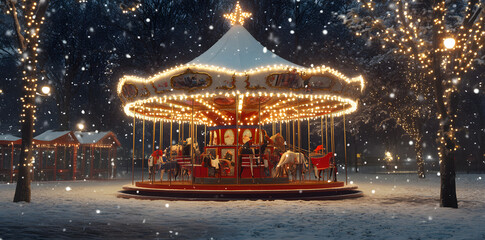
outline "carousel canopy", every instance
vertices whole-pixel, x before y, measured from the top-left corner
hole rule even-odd
[[[262,45],[244,28],[239,14],[234,17],[228,16],[233,24],[229,31],[207,51],[187,64],[168,69],[148,78],[142,78],[134,76],[124,76],[118,84],[118,93],[123,103],[125,113],[130,116],[155,121],[192,121],[209,126],[236,125],[236,118],[239,125],[249,125],[307,118],[314,118],[326,115],[336,116],[353,112],[357,109],[357,101],[364,86],[364,79],[360,76],[350,78],[334,69],[324,66],[305,68],[284,59],[269,51]]]
[[[259,43],[242,25],[235,25],[219,40],[209,49],[201,55],[187,64],[192,65],[203,65],[216,66],[236,71],[243,72],[258,68],[262,66],[282,65],[290,67],[303,69],[303,67],[292,63],[278,56]]]

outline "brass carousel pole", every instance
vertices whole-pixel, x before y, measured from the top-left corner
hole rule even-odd
[[[343,120],[344,136],[344,153],[345,167],[345,171],[346,185],[348,184],[347,173],[347,143],[346,134],[346,130],[345,113],[343,116]]]
[[[153,133],[152,140],[153,138],[152,145],[152,152],[156,151],[155,150],[155,139],[156,135],[155,137],[156,131],[156,122],[154,119],[153,124],[153,131],[152,135]],[[153,185],[155,173],[155,165],[153,163],[155,163],[155,159],[153,159],[151,172],[151,180]]]
[[[184,133],[185,135],[185,124],[182,120],[181,125],[181,132],[179,131],[181,135],[180,136],[181,143],[183,144],[185,136]]]
[[[282,122],[280,119],[279,125],[279,129],[280,135],[282,135],[283,137],[282,126]]]
[[[178,129],[179,127],[178,131],[179,129],[178,134],[178,143],[180,143],[182,138],[181,135],[182,128],[181,127],[183,123],[180,121],[178,121]]]
[[[261,164],[263,161],[263,159],[264,153],[260,152],[262,151],[262,145],[264,142],[264,137],[266,136],[263,136],[261,122],[261,96],[259,96],[258,107],[258,118],[259,136],[259,160],[260,170],[260,178],[262,178],[263,172],[263,168],[262,170]]]
[[[309,180],[311,180],[311,174],[310,174],[312,167],[312,163],[310,157],[311,150],[310,143],[311,145],[310,132],[310,118],[308,118],[308,127],[307,125],[308,133],[308,154],[309,164],[308,162],[309,166]]]
[[[145,151],[145,147],[144,149],[145,143],[145,118],[143,118],[143,124],[142,141],[142,183],[144,180],[144,161],[145,155],[144,156]]]
[[[237,184],[240,184],[240,175],[239,177],[240,166],[238,153],[239,147],[239,111],[238,107],[239,103],[239,96],[240,95],[236,94],[235,108],[236,114],[235,112],[236,118],[236,146],[235,153],[236,169],[235,173],[237,178]]]
[[[276,126],[275,122],[272,122],[272,129],[271,136],[275,135],[276,130]]]
[[[132,168],[132,185],[134,185],[134,172],[135,156],[135,132],[136,120],[136,116],[134,116],[133,119],[133,151]]]
[[[333,155],[334,170],[333,173],[333,181],[335,182],[337,181],[336,170],[337,172],[337,167],[336,160],[334,156],[335,156],[335,133],[334,126],[335,128],[334,121],[334,117],[332,114],[331,119],[331,147]]]
[[[329,150],[328,137],[328,117],[329,116],[325,115],[325,154],[328,154]],[[330,179],[331,170],[329,169],[328,173],[327,174],[327,180]]]
[[[172,106],[171,118],[170,127],[170,139],[169,137],[170,143],[169,151],[170,153],[170,161],[173,161],[172,154],[172,149],[173,139],[172,141],[173,133],[173,128],[174,112],[174,107]],[[171,185],[171,174],[172,176],[171,172],[173,171],[170,171],[169,178],[169,185]]]
[[[286,145],[288,145],[288,150],[290,150],[290,120],[286,120],[285,126],[286,128]],[[286,149],[285,150],[286,152]]]
[[[296,146],[295,142],[296,138],[295,132],[296,132],[295,126],[295,122],[297,121],[293,120],[292,123],[292,146],[293,152],[296,152]]]
[[[162,151],[162,162],[163,160],[163,121],[164,120],[160,119],[160,123],[159,136],[159,150]],[[161,177],[160,182],[162,182],[162,175]],[[161,169],[160,170],[161,172]]]
[[[323,156],[324,153],[323,144],[324,140],[323,129],[323,116],[321,116],[321,139],[322,149],[321,151]]]
[[[301,146],[301,132],[300,115],[300,98],[298,98],[297,103],[297,111],[298,117],[297,121],[298,129],[298,162],[302,161],[301,160],[300,157],[300,153],[302,153]],[[302,181],[303,173],[303,166],[302,164],[300,171],[300,182]],[[293,131],[293,134],[295,134],[295,131]]]
[[[329,116],[325,115],[325,152],[327,155],[329,151],[327,150],[329,150],[328,145],[328,117]]]
[[[159,137],[159,150],[162,150],[163,152],[163,121],[161,118],[160,122]]]
[[[189,129],[189,133],[191,140],[191,147],[190,145],[191,153],[191,164],[192,168],[191,169],[191,176],[192,186],[194,183],[194,145],[195,147],[194,141],[195,143],[194,134],[194,99],[192,99],[192,108],[191,119],[191,123]]]
[[[208,125],[204,124],[204,147],[207,147],[208,143],[207,145],[207,126]]]

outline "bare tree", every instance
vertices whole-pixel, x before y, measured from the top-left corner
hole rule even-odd
[[[441,207],[458,207],[456,195],[454,154],[457,148],[455,136],[456,129],[457,89],[462,74],[472,67],[473,62],[483,45],[484,34],[482,28],[485,23],[481,4],[478,0],[460,1],[413,1],[391,0],[378,2],[370,1],[359,1],[359,7],[350,12],[346,20],[357,35],[368,36],[370,41],[377,40],[381,43],[383,48],[388,47],[392,48],[396,54],[408,58],[408,72],[420,72],[425,78],[408,78],[412,86],[416,85],[418,90],[429,88],[427,91],[434,93],[437,114],[440,121],[440,129],[438,133],[439,145],[441,185],[440,202]],[[420,86],[423,79],[426,85]]]
[[[37,92],[37,84],[40,72],[38,66],[39,43],[41,34],[41,30],[45,20],[45,16],[51,0],[1,0],[1,6],[5,13],[11,16],[12,22],[18,49],[17,54],[20,61],[20,67],[22,74],[22,92],[21,101],[22,107],[20,119],[21,125],[22,142],[19,160],[17,185],[14,198],[14,202],[18,202],[22,201],[31,202],[31,180],[32,152],[33,138],[35,119],[36,106],[35,99]],[[126,1],[127,3],[120,4],[121,7],[125,7],[127,11],[135,11],[140,5],[138,1]]]

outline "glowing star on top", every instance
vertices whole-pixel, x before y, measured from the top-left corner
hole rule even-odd
[[[239,1],[237,1],[236,6],[234,12],[233,12],[229,14],[224,14],[224,17],[227,19],[231,21],[231,25],[243,25],[246,18],[247,18],[251,17],[252,13],[248,12],[243,12],[241,7],[239,3]]]

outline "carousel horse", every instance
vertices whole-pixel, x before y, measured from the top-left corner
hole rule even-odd
[[[168,152],[168,156],[170,156],[172,154],[174,156],[180,155],[178,154],[182,152],[182,149],[183,145],[181,144],[176,144],[178,145],[174,145],[167,147],[168,148],[164,151]]]
[[[182,155],[184,155],[186,156],[191,154],[190,149],[192,146],[194,155],[199,156],[200,154],[199,145],[198,147],[198,142],[194,142],[193,144],[192,138],[187,138],[186,141],[186,145],[185,143],[182,147]]]
[[[282,137],[280,133],[276,133],[278,134],[273,135],[270,139],[274,145],[275,153],[277,153],[281,154],[285,152],[285,141],[283,137]]]
[[[283,154],[282,155],[279,162],[276,167],[274,176],[272,177],[280,177],[283,175],[283,171],[284,169],[288,169],[292,172],[293,178],[294,179],[296,179],[296,174],[297,176],[298,172],[304,173],[308,167],[308,162],[304,154],[290,151],[288,151]],[[305,165],[305,168],[301,167]]]
[[[185,155],[190,155],[190,147],[192,146],[194,150],[194,154],[197,156],[201,155],[200,154],[199,145],[198,147],[198,142],[194,142],[196,143],[192,144],[192,139],[188,137],[184,143],[185,144],[179,144],[173,145],[167,148],[168,153],[169,157],[171,152],[173,157],[174,156]]]
[[[168,161],[164,152],[160,150],[155,150],[151,155],[148,160],[149,172],[149,179],[153,179],[157,172],[157,169],[160,169],[161,174],[160,181],[164,180],[163,179],[164,171],[175,172],[175,180],[180,172],[180,167],[178,163],[174,161]]]
[[[160,166],[161,176],[161,182],[165,171],[167,171],[171,174],[170,176],[174,175],[174,177],[175,181],[177,177],[181,172],[181,168],[179,164],[175,161],[167,161],[167,162],[163,164]]]
[[[186,157],[191,155],[191,147],[193,150],[194,158],[195,160],[199,159],[200,153],[199,147],[197,142],[192,142],[192,138],[187,138],[183,145],[182,144],[172,145],[172,146],[168,148],[170,149],[169,153],[171,152],[172,161],[177,162],[173,160],[178,156],[184,156]],[[176,177],[179,173],[184,177],[185,176],[190,176],[190,173],[191,169],[184,167],[179,164],[176,166],[172,163],[173,167],[179,167],[179,169],[176,173]],[[198,162],[193,162],[196,163]]]
[[[232,154],[228,153],[225,154],[224,158],[220,159],[216,159],[211,155],[206,153],[202,153],[200,157],[202,165],[203,166],[208,168],[208,175],[213,177],[218,173],[220,177],[222,172],[223,173],[227,176],[230,172],[230,166],[234,164],[228,159],[232,159]]]

